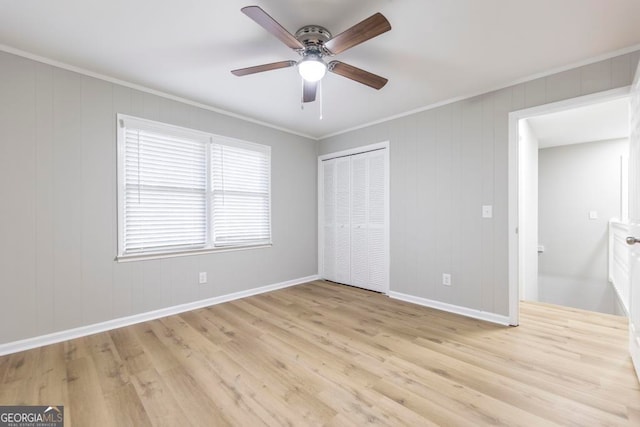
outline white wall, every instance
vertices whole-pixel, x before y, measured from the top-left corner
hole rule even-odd
[[[0,54],[0,344],[58,331],[317,274],[317,202],[316,197],[317,163],[316,142],[269,128],[5,53]],[[116,113],[123,113],[264,144],[272,146],[272,216],[273,244],[271,248],[125,263],[116,263]],[[198,271],[208,271],[209,284],[198,285]]]
[[[615,310],[614,291],[608,280],[608,219],[621,217],[621,164],[620,159],[628,150],[628,139],[594,142],[541,149],[539,153],[539,240],[545,247],[545,252],[539,256],[539,301],[614,314]],[[589,219],[589,211],[598,212],[598,219]]]
[[[519,273],[520,299],[525,300],[537,301],[539,296],[538,289],[538,151],[539,143],[527,120],[525,119],[519,122],[519,203],[519,243],[520,269]]]
[[[509,231],[507,226],[508,174],[508,112],[629,85],[640,54],[635,52],[552,75],[479,96],[327,138],[320,142],[319,153],[323,154],[386,140],[390,141],[390,255],[391,265],[390,286],[393,291],[504,316],[508,316],[508,243]],[[493,205],[493,219],[481,219],[481,205]],[[452,287],[441,286],[441,275],[444,271],[452,274]]]

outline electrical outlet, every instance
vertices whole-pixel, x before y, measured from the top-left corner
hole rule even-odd
[[[199,283],[202,284],[206,284],[207,282],[207,272],[200,272],[199,275]]]
[[[442,276],[442,284],[446,286],[451,286],[451,274],[443,273]]]

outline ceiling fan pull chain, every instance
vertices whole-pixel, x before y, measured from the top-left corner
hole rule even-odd
[[[321,79],[318,83],[319,100],[319,104],[320,112],[319,120],[322,120],[323,118],[323,98],[322,85],[322,81]]]

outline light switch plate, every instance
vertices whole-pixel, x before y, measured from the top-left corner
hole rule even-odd
[[[485,218],[492,218],[492,205],[483,205],[482,208],[482,217]]]
[[[589,214],[589,219],[594,220],[594,219],[598,219],[598,212],[596,211],[590,211]]]

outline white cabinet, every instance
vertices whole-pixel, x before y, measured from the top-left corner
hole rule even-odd
[[[320,274],[324,279],[382,292],[388,291],[388,218],[387,207],[388,193],[387,148],[322,160],[320,164],[320,225],[319,229],[322,234],[320,241]]]

